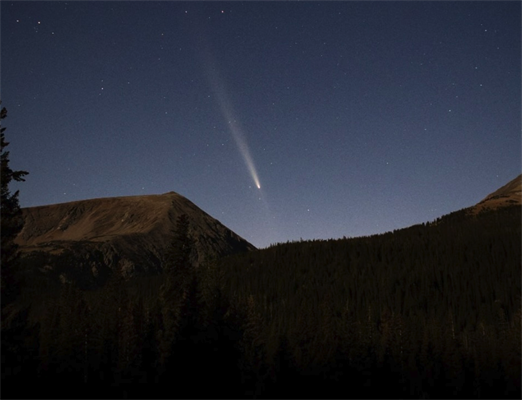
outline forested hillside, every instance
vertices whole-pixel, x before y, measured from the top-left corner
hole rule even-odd
[[[163,275],[126,279],[115,272],[103,289],[86,291],[33,276],[27,278],[18,302],[12,305],[10,317],[2,326],[2,380],[4,397],[138,397],[155,398],[294,397],[317,398],[361,397],[406,398],[435,397],[520,398],[521,324],[521,207],[507,207],[470,216],[464,209],[429,223],[376,236],[336,240],[292,242],[204,263],[196,269],[190,264],[191,243],[187,227],[190,221],[179,220]]]
[[[520,207],[508,207],[472,216],[465,210],[453,213],[436,221],[381,235],[350,239],[286,243],[261,251],[229,258],[224,261],[225,274],[224,295],[247,315],[256,350],[269,362],[278,356],[282,342],[296,368],[344,384],[362,385],[377,396],[484,397],[520,396],[521,258],[521,224]],[[385,373],[396,371],[396,388],[378,392],[384,376],[374,372],[381,370]],[[319,380],[316,394],[320,397]]]

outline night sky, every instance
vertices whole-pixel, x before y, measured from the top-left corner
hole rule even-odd
[[[93,198],[178,192],[259,248],[289,240],[350,237],[380,233],[427,221],[474,204],[521,173],[521,2],[46,2],[1,2],[1,100],[9,115],[4,121],[12,168],[30,171],[25,182],[11,187],[20,190],[20,204],[25,207]]]

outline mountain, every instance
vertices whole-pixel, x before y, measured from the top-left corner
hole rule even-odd
[[[470,213],[471,208],[461,209],[429,223],[365,237],[280,243],[251,253],[252,247],[178,194],[93,200],[25,209],[26,226],[20,236],[27,274],[22,277],[20,298],[2,309],[2,392],[6,398],[74,398],[79,396],[117,398],[156,398],[168,395],[191,398],[337,398],[339,393],[363,395],[368,398],[521,398],[520,328],[521,314],[521,206],[508,201],[520,191],[515,180],[484,199],[484,212]],[[209,268],[200,268],[188,290],[161,290],[165,277],[140,275],[161,266],[161,257],[178,214],[187,213],[198,248],[217,253],[240,253],[220,258]],[[80,290],[72,285],[60,285],[59,280],[75,280],[81,284],[102,282],[100,275],[118,267],[137,279],[115,280],[95,290]],[[222,385],[194,385],[194,375],[202,382],[218,381]],[[492,209],[489,200],[500,206]]]
[[[486,197],[476,205],[472,207],[472,211],[475,213],[488,209],[495,209],[512,205],[522,205],[522,174],[511,181]]]
[[[255,332],[252,348],[268,360],[276,360],[273,368],[278,372],[276,385],[258,384],[257,398],[328,398],[340,393],[363,393],[366,398],[444,398],[451,397],[474,398],[520,398],[521,254],[520,176],[487,197],[479,207],[485,211],[474,214],[467,208],[440,217],[435,223],[420,224],[382,234],[363,237],[281,243],[251,254],[238,254],[222,260],[224,276],[222,292],[225,298],[235,299],[235,308],[247,316],[250,332]],[[391,375],[399,385],[380,388],[375,383],[388,380]],[[494,389],[490,382],[500,382]],[[286,374],[279,372],[289,365]]]
[[[163,254],[169,245],[177,217],[184,213],[189,217],[190,225],[189,231],[194,240],[197,254],[193,254],[194,263],[198,264],[208,257],[217,257],[256,249],[253,245],[243,239],[199,208],[186,198],[174,192],[170,192],[166,194],[93,199],[52,205],[26,208],[22,209],[25,223],[16,240],[21,249],[23,263],[27,266],[33,266],[43,272],[55,272],[61,281],[78,280],[88,285],[93,284],[101,278],[106,278],[112,269],[121,269],[125,276],[158,272],[161,268]]]

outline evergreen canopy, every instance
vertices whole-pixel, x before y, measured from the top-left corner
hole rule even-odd
[[[9,165],[9,151],[4,150],[9,144],[5,138],[5,127],[1,127],[0,131],[1,171],[1,198],[0,202],[1,214],[1,279],[2,307],[11,302],[18,292],[15,281],[14,274],[18,260],[18,247],[14,240],[23,227],[23,219],[18,199],[19,191],[17,190],[14,194],[10,194],[9,185],[12,181],[25,181],[24,177],[29,172],[20,170],[16,171],[12,170]],[[7,117],[7,109],[3,107],[0,113],[1,120]]]

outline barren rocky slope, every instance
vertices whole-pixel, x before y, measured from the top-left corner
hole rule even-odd
[[[489,209],[496,209],[496,208],[514,205],[522,206],[522,174],[511,181],[486,197],[476,205],[471,208],[474,213]]]
[[[83,282],[93,283],[98,279],[108,275],[110,269],[121,269],[126,276],[159,271],[165,250],[169,245],[177,217],[182,214],[187,214],[190,222],[190,233],[194,240],[197,254],[192,254],[197,265],[207,257],[226,255],[255,249],[255,247],[240,237],[178,193],[170,192],[162,195],[137,196],[95,199],[23,209],[25,224],[16,241],[20,245],[25,265],[37,267],[41,271],[56,272],[62,281],[79,279]]]

